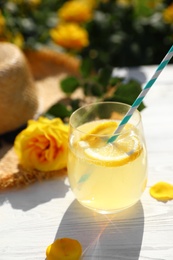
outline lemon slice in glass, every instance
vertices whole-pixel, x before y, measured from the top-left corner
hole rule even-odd
[[[101,166],[111,167],[120,166],[125,164],[136,159],[140,155],[142,148],[138,137],[135,133],[134,128],[131,124],[127,124],[126,129],[124,129],[124,133],[122,132],[114,143],[107,143],[106,140],[107,140],[106,135],[112,135],[115,130],[118,124],[117,122],[111,121],[107,121],[98,125],[82,138],[82,141],[88,142],[88,147],[85,148],[85,154],[89,160],[93,163],[97,165],[103,165]],[[132,130],[129,129],[134,129]]]

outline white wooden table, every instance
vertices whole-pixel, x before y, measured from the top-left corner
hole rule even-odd
[[[0,260],[44,260],[46,247],[57,238],[68,237],[74,238],[79,240],[83,247],[84,254],[82,259],[87,260],[107,260],[111,259],[122,260],[173,260],[173,200],[166,203],[158,202],[149,195],[149,187],[159,181],[167,181],[173,184],[173,76],[173,65],[168,65],[164,70],[150,91],[145,99],[146,109],[142,111],[142,117],[148,150],[149,166],[149,175],[147,187],[140,202],[130,209],[118,214],[113,218],[103,215],[96,214],[89,210],[84,208],[78,204],[70,190],[67,177],[65,176],[55,180],[42,183],[37,183],[22,190],[6,192],[0,194]],[[155,70],[156,66],[138,68],[131,70],[115,70],[115,74],[137,77],[143,84],[149,79]]]

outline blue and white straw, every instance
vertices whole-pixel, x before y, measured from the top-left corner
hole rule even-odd
[[[173,55],[173,44],[172,46],[165,56],[164,58],[156,70],[152,77],[145,86],[130,108],[129,110],[124,117],[115,131],[113,136],[108,139],[109,144],[110,143],[115,141],[121,131],[129,120],[135,111],[141,103],[144,98],[149,90],[157,79],[172,57]]]

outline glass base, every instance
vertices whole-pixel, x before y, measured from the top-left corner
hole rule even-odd
[[[137,203],[140,199],[139,199],[134,202],[125,207],[120,208],[116,209],[107,210],[103,209],[98,209],[90,207],[85,204],[84,204],[80,201],[78,201],[80,204],[86,208],[90,209],[91,210],[100,214],[115,214],[123,211],[131,207]]]

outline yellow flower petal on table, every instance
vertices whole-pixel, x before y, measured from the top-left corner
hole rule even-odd
[[[86,3],[88,2],[86,1],[77,0],[73,0],[71,1],[65,2],[63,6],[59,9],[58,13],[58,17],[67,22],[74,22],[78,23],[85,22],[89,21],[92,17],[92,12],[91,5]]]
[[[59,25],[58,26],[50,31],[50,35],[53,40],[56,44],[68,49],[80,50],[81,49],[89,45],[88,35],[87,31],[75,23],[64,23]]]
[[[50,120],[41,116],[37,121],[33,120],[29,120],[27,128],[20,132],[16,138],[14,144],[14,148],[19,158],[20,163],[26,168],[31,169],[36,169],[42,171],[46,171],[59,170],[65,168],[67,163],[68,139],[68,133],[69,127],[63,123],[61,119],[57,118]]]
[[[79,260],[81,256],[82,252],[82,248],[80,243],[77,240],[68,238],[60,238],[62,239],[58,239],[53,243],[47,247],[46,252],[47,260]]]
[[[170,184],[165,182],[159,182],[157,183],[150,188],[150,195],[154,198],[160,201],[164,201],[165,202],[169,200],[172,200],[173,198],[173,185]]]

